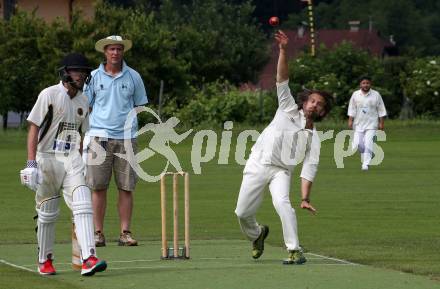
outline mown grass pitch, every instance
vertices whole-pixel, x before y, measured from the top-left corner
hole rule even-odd
[[[318,210],[316,217],[298,209],[299,191],[298,178],[293,179],[291,198],[298,215],[300,240],[310,253],[344,260],[361,265],[321,264],[325,258],[308,255],[310,262],[303,266],[282,266],[280,262],[286,255],[282,247],[281,227],[268,195],[257,217],[261,222],[269,225],[271,230],[266,251],[261,261],[251,261],[248,242],[243,239],[233,212],[241,179],[242,166],[235,164],[233,155],[235,148],[233,143],[229,165],[217,165],[218,151],[213,161],[202,165],[202,175],[191,175],[191,236],[193,240],[193,259],[187,262],[164,263],[159,261],[160,251],[160,197],[159,184],[141,182],[136,191],[132,231],[142,244],[137,248],[121,248],[114,246],[118,233],[118,221],[115,205],[115,188],[111,188],[104,231],[110,242],[109,247],[97,251],[110,262],[109,271],[95,278],[83,279],[69,270],[67,265],[60,265],[61,273],[50,280],[8,265],[0,265],[0,288],[88,288],[92,285],[98,288],[120,288],[124,283],[129,288],[277,288],[284,286],[300,288],[439,288],[440,258],[437,251],[440,246],[440,198],[440,124],[436,122],[421,122],[409,123],[387,122],[387,141],[379,143],[385,153],[384,163],[365,173],[361,172],[358,155],[345,159],[345,169],[337,169],[333,157],[333,139],[323,143],[319,172],[313,188],[312,201]],[[0,149],[2,194],[0,216],[0,259],[19,266],[34,264],[36,257],[34,226],[34,194],[19,185],[18,173],[25,161],[25,132],[10,131],[1,133]],[[65,263],[69,261],[70,216],[64,205],[57,226],[56,262]],[[173,146],[185,170],[191,171],[190,156],[193,133],[187,142]],[[159,156],[143,162],[143,167],[152,174],[161,170],[165,161]],[[156,260],[134,264],[120,261]],[[398,271],[424,275],[405,274]]]
[[[347,289],[356,288],[360,289],[381,288],[399,289],[428,288],[440,288],[440,284],[423,277],[386,270],[382,270],[349,262],[310,253],[305,253],[308,260],[307,265],[282,265],[280,260],[285,257],[285,252],[280,247],[266,246],[265,254],[258,260],[253,260],[249,255],[249,242],[237,240],[196,240],[193,245],[193,257],[189,260],[163,260],[159,259],[160,242],[145,242],[138,247],[122,248],[112,244],[100,250],[100,255],[108,261],[109,266],[107,271],[91,278],[81,277],[78,272],[71,271],[69,259],[70,244],[58,244],[56,252],[60,259],[55,263],[59,274],[55,276],[47,277],[71,288],[208,288],[286,288]],[[22,276],[29,278],[36,269],[33,255],[35,246],[23,245],[6,245],[9,250],[3,255],[15,263],[8,262],[7,266],[13,266],[23,271]],[[8,287],[14,285],[7,279],[2,288],[30,288],[28,287]]]

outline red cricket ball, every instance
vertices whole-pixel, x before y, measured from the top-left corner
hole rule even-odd
[[[270,17],[269,22],[270,25],[275,27],[276,26],[280,25],[279,24],[279,18],[275,16],[271,16],[273,17]]]

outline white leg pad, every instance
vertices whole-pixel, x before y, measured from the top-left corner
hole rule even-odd
[[[90,189],[86,186],[78,186],[73,192],[72,210],[76,229],[76,234],[81,250],[81,256],[84,261],[92,255],[96,256],[96,252],[94,238],[93,210],[92,206],[91,195]]]
[[[39,252],[38,257],[40,263],[44,263],[48,258],[53,259],[53,247],[55,239],[55,223],[59,214],[59,206],[60,196],[52,198],[42,201],[37,209],[38,216],[37,225],[38,226],[37,233],[37,239],[39,248]]]

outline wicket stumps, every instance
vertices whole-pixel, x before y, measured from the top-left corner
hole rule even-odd
[[[162,229],[162,252],[161,259],[190,259],[190,240],[189,227],[190,223],[189,216],[189,174],[186,172],[168,172],[161,175],[161,207]],[[173,248],[168,247],[167,235],[166,216],[166,176],[171,174],[173,182],[173,234],[174,232],[173,241]],[[179,246],[179,231],[178,214],[179,210],[178,195],[178,177],[181,176],[184,178],[184,238],[185,245],[183,248]]]

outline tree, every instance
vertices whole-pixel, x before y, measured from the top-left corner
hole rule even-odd
[[[438,16],[440,11],[440,2],[432,0],[367,0],[363,1],[349,0],[335,0],[331,1],[321,1],[315,4],[315,24],[317,29],[348,29],[348,21],[353,20],[359,20],[361,23],[361,28],[368,29],[370,20],[372,21],[373,28],[379,31],[385,38],[389,38],[392,34],[400,49],[405,54],[412,54],[421,55],[425,54],[434,55],[440,54],[440,35],[439,33],[440,21]],[[284,24],[289,28],[296,28],[299,22],[308,20],[306,7],[299,13],[293,13],[289,16],[289,20]]]
[[[379,59],[373,57],[367,52],[353,47],[351,43],[344,42],[331,50],[321,46],[316,57],[312,57],[308,53],[304,53],[290,63],[289,68],[289,77],[291,81],[291,85],[294,91],[300,91],[304,88],[325,90],[333,94],[335,98],[335,104],[341,108],[341,113],[345,116],[348,102],[353,91],[359,88],[359,78],[364,75],[370,75],[373,79],[374,89],[379,90],[383,97],[385,104],[389,103],[391,92],[384,87],[382,80],[384,75],[384,69]]]
[[[40,90],[39,86],[42,75],[41,71],[45,66],[38,48],[38,36],[42,34],[45,24],[33,14],[18,12],[8,21],[2,21],[0,25],[0,55],[2,55],[2,64],[0,68],[0,112],[5,116],[9,110],[21,113],[28,111],[33,105]],[[7,127],[7,119],[4,118],[3,127]]]

